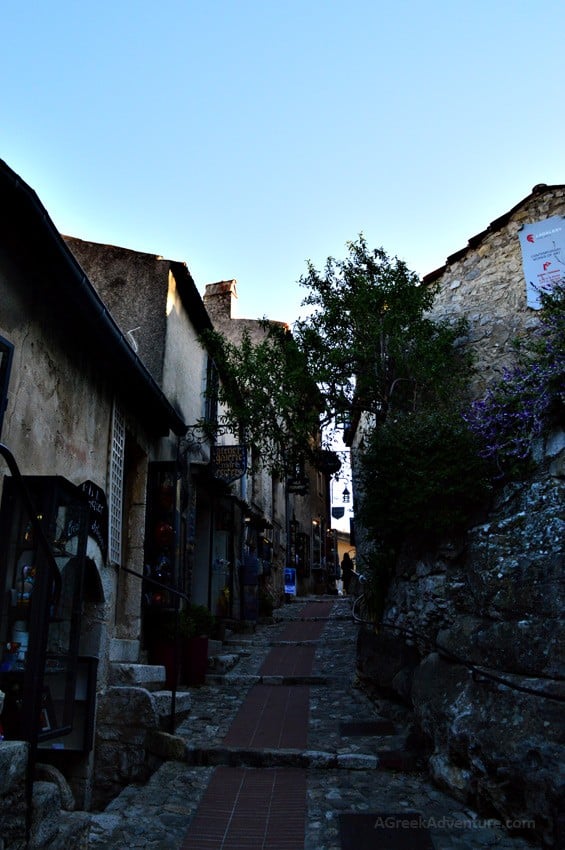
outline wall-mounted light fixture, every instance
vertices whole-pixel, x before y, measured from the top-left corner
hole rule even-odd
[[[347,487],[346,485],[345,487],[342,494],[342,499],[344,503],[349,503],[350,501],[350,492]]]

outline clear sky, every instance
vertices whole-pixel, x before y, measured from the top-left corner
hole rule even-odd
[[[564,0],[466,0],[324,0],[97,0],[30,0],[20,3],[5,1],[2,6],[0,156],[36,191],[60,232],[186,261],[202,293],[207,282],[237,278],[240,316],[294,320],[305,291],[296,284],[310,259],[320,267],[328,255],[343,257],[346,243],[363,231],[371,247],[381,246],[422,275],[434,270],[474,235],[528,194],[536,183],[565,183],[563,70]]]

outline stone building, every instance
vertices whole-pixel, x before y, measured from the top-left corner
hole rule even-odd
[[[178,532],[177,547],[176,583],[195,603],[205,605],[215,614],[239,617],[236,565],[240,548],[239,530],[243,522],[240,506],[242,485],[241,478],[226,486],[212,471],[212,441],[201,425],[207,420],[210,425],[216,414],[213,401],[207,394],[207,386],[215,380],[215,366],[199,336],[213,326],[186,264],[116,246],[102,245],[65,236],[67,243],[101,296],[125,335],[131,337],[139,357],[187,426],[184,436],[171,435],[162,441],[151,460],[148,499],[148,512],[153,515],[152,502],[157,501],[164,480],[174,481]],[[223,434],[217,438],[218,445],[236,444],[236,436]],[[147,545],[145,565],[151,565],[152,556]],[[160,557],[158,546],[152,560]],[[147,528],[146,540],[153,531]]]
[[[285,483],[251,473],[237,433],[211,437],[218,410],[213,388],[221,378],[199,337],[213,325],[186,265],[156,256],[59,235],[36,194],[5,164],[0,162],[0,186],[6,226],[0,239],[0,404],[2,499],[0,507],[0,579],[3,583],[0,613],[0,688],[6,695],[1,717],[9,758],[0,760],[0,819],[5,847],[20,837],[33,777],[27,761],[43,763],[82,810],[101,806],[127,783],[144,781],[150,773],[149,733],[163,725],[171,706],[185,712],[191,695],[164,689],[164,668],[147,663],[152,610],[172,608],[176,597],[201,604],[223,618],[257,617],[244,596],[241,568],[251,541],[255,543],[264,576],[282,592],[289,539],[289,504],[307,504],[302,534],[321,565],[324,557],[323,525],[328,511],[326,479],[316,470],[311,496],[289,498]],[[43,827],[64,835],[62,817]],[[76,818],[68,830],[83,834],[83,822]]]
[[[0,688],[6,695],[2,717],[5,738],[22,738],[31,760],[44,762],[63,772],[71,784],[79,807],[88,807],[93,799],[95,742],[100,697],[112,687],[112,664],[125,658],[139,658],[142,581],[130,581],[122,566],[143,572],[145,507],[150,458],[157,457],[161,440],[186,434],[184,419],[143,364],[56,229],[34,191],[3,162],[0,166],[0,194],[5,225],[0,240],[0,376],[2,423],[2,501],[0,509],[1,580],[0,639],[1,646]]]
[[[284,566],[296,569],[297,594],[305,594],[314,590],[325,591],[327,587],[327,567],[334,559],[335,536],[331,532],[329,477],[335,469],[336,456],[331,452],[320,452],[320,463],[316,466],[309,464],[299,473],[300,481],[283,480],[264,468],[250,479],[247,485],[247,501],[249,508],[249,541],[259,545],[265,539],[272,569],[268,567],[268,583],[278,595],[284,589]],[[216,329],[232,343],[238,344],[246,332],[254,344],[263,341],[267,332],[261,321],[237,317],[237,287],[235,279],[206,285],[204,303]]]
[[[537,325],[537,309],[528,305],[536,302],[532,295],[531,281],[527,281],[524,272],[520,236],[532,225],[565,216],[565,185],[540,185],[534,187],[531,193],[506,213],[489,224],[487,228],[469,239],[467,246],[449,256],[445,264],[422,278],[425,285],[439,285],[432,316],[439,318],[464,317],[469,321],[469,343],[475,356],[476,365],[475,394],[480,395],[491,381],[501,376],[504,369],[512,365],[514,358],[514,340],[531,332]],[[559,252],[549,258],[553,263],[547,270],[548,281],[560,268],[565,272],[565,246],[562,259],[559,266]],[[554,236],[548,234],[548,238],[539,242],[548,253],[552,253]],[[542,231],[552,230],[554,226],[550,224]],[[543,270],[543,258],[540,262]]]
[[[498,490],[486,520],[462,537],[444,541],[438,548],[400,561],[388,592],[383,627],[378,636],[361,633],[359,662],[361,673],[410,703],[430,746],[429,769],[436,780],[464,803],[509,822],[551,847],[563,840],[561,813],[565,810],[562,729],[564,625],[563,616],[563,567],[565,563],[565,422],[538,441],[535,454],[536,467],[530,478]],[[533,280],[551,286],[551,274],[562,280],[565,212],[565,186],[540,186],[447,259],[446,264],[424,278],[423,284],[440,284],[432,315],[444,318],[465,316],[469,323],[469,339],[478,367],[472,391],[478,396],[513,363],[513,339],[531,333],[539,322]],[[524,262],[523,241],[535,245],[535,264]],[[362,452],[363,428],[357,430],[355,447]]]

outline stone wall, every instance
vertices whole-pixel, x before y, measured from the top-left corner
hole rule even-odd
[[[151,773],[147,758],[146,741],[148,734],[159,728],[159,718],[154,696],[151,692],[141,687],[114,686],[110,688],[98,699],[95,756],[95,766],[96,784],[92,801],[94,810],[101,809],[121,791],[127,784],[140,784],[147,781]]]
[[[563,576],[565,563],[565,432],[555,432],[538,448],[539,470],[529,483],[509,485],[501,492],[487,521],[457,541],[451,541],[422,557],[405,556],[398,565],[388,596],[384,620],[387,626],[377,635],[362,631],[359,641],[360,674],[412,705],[417,719],[431,746],[430,771],[437,781],[463,801],[499,818],[535,822],[535,837],[555,847],[557,815],[565,810],[565,747],[563,736],[565,689],[565,637]]]
[[[526,224],[565,214],[565,186],[541,186],[534,187],[531,194],[510,211],[493,222],[481,233],[470,239],[467,247],[449,257],[445,266],[424,277],[424,283],[440,285],[432,313],[434,318],[467,317],[470,327],[469,342],[476,358],[477,371],[474,385],[475,393],[480,394],[491,380],[501,375],[504,368],[513,363],[513,342],[516,337],[528,334],[538,324],[537,311],[527,306],[526,289],[518,231]]]
[[[25,784],[28,758],[28,744],[15,741],[1,741],[0,747],[0,850],[20,850],[25,846],[26,824]]]
[[[565,544],[565,431],[556,431],[535,447],[536,473],[527,481],[506,486],[497,496],[487,521],[458,540],[449,540],[424,556],[406,551],[399,562],[388,593],[383,627],[378,634],[362,630],[359,639],[359,669],[362,676],[411,705],[430,746],[429,769],[439,784],[487,815],[535,825],[529,832],[548,846],[559,845],[559,814],[565,811],[565,785],[563,728],[565,693],[565,626],[563,621]],[[425,284],[439,285],[432,314],[434,318],[467,318],[469,325],[468,343],[474,352],[477,369],[472,388],[477,397],[514,362],[514,339],[530,334],[539,322],[537,311],[528,307],[519,232],[523,225],[565,215],[565,186],[539,186],[525,199],[470,240],[466,247],[449,257],[445,265],[423,279]]]

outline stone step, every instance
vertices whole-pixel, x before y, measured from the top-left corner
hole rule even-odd
[[[159,718],[159,725],[161,729],[168,729],[171,712],[172,702],[172,692],[168,690],[151,691],[151,698],[155,705],[156,711]],[[175,698],[175,724],[182,722],[190,713],[192,702],[192,694],[190,690],[181,689],[176,691]]]
[[[227,747],[193,748],[186,746],[185,759],[189,765],[202,767],[207,766],[222,766],[263,768],[284,767],[373,770],[378,768],[378,758],[372,754],[351,754],[287,748],[259,748]]]
[[[223,643],[222,641],[209,638],[208,643],[208,655],[209,657],[217,655],[223,653]]]
[[[395,772],[410,773],[419,772],[425,770],[426,766],[425,762],[422,758],[420,753],[407,750],[397,749],[383,750],[378,752],[379,766],[381,769]]]
[[[288,748],[249,748],[233,746],[222,746],[205,748],[191,747],[187,745],[185,749],[185,760],[190,766],[209,767],[221,766],[262,768],[285,767],[311,768],[333,770],[337,769],[352,770],[381,770],[399,772],[418,772],[423,768],[418,754],[403,750],[379,750],[375,753],[342,752],[307,750]]]
[[[155,690],[161,688],[166,680],[165,666],[125,662],[115,662],[110,664],[110,684],[118,686],[144,687],[148,690]]]
[[[225,628],[225,634],[227,641],[233,638],[237,638],[244,634],[254,635],[256,628],[256,622],[248,620],[224,620]]]
[[[248,637],[233,635],[225,639],[223,643],[224,647],[233,647],[237,648],[242,647],[254,647],[256,644],[256,640],[252,637],[246,638]]]
[[[228,673],[219,673],[211,672],[206,674],[205,683],[209,685],[217,685],[224,684],[248,686],[256,684],[273,685],[307,685],[311,686],[346,685],[350,677],[346,675],[327,676],[314,674],[310,675],[287,676],[251,674]]]
[[[208,669],[209,672],[217,674],[223,674],[234,668],[240,658],[239,653],[221,654],[213,655],[209,656]]]

